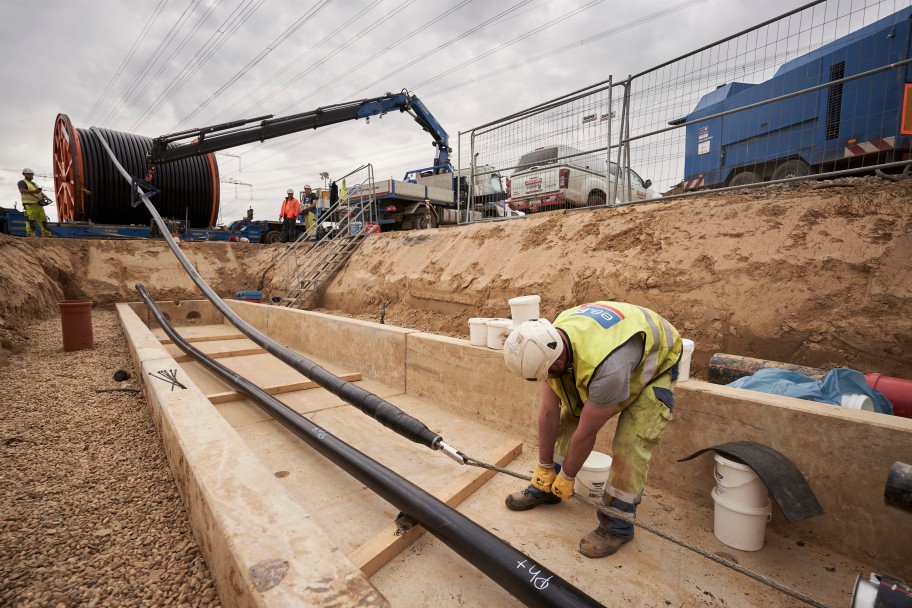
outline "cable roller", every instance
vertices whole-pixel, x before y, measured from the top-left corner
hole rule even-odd
[[[95,133],[88,129],[75,128],[67,114],[58,114],[55,122],[53,146],[56,200],[59,220],[64,221],[89,221],[101,224],[150,224],[151,216],[144,206],[131,207],[131,186],[118,174]],[[214,152],[157,166],[152,183],[161,192],[152,200],[161,216],[182,220],[187,217],[192,228],[213,227],[218,217],[220,188],[218,170]],[[132,176],[145,179],[147,171],[146,156],[152,145],[152,138],[113,130],[101,129],[119,161]]]

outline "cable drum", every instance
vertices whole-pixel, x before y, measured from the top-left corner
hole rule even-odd
[[[151,216],[144,206],[131,207],[131,186],[118,174],[95,133],[87,129],[75,128],[67,115],[58,114],[55,124],[53,146],[55,186],[59,220],[64,221],[89,221],[102,224],[149,224]],[[218,216],[220,191],[218,170],[214,152],[157,166],[152,184],[161,191],[152,201],[162,216],[182,220],[187,217],[192,228],[204,228],[214,225]],[[146,156],[152,145],[152,138],[102,128],[103,134],[119,161],[132,176],[145,179],[147,172]]]

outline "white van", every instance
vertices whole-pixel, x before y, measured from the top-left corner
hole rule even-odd
[[[540,148],[521,156],[508,183],[511,206],[515,209],[533,211],[573,207],[604,206],[610,199],[617,205],[659,198],[660,194],[653,190],[651,180],[644,180],[630,169],[626,178],[619,176],[619,167],[615,162],[608,163],[605,151],[585,152],[569,146],[560,145]],[[606,176],[606,167],[610,167],[610,183]]]

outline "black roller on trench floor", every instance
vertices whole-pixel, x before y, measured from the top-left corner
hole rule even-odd
[[[160,311],[141,283],[136,288],[141,298],[159,325],[177,346],[211,373],[247,396],[270,416],[328,460],[362,483],[419,524],[524,604],[531,607],[568,608],[598,607],[602,605],[567,581],[416,485],[336,437],[240,375],[210,358],[181,338]]]
[[[93,131],[74,127],[67,114],[59,114],[55,121],[53,150],[56,200],[59,220],[64,221],[89,221],[100,224],[131,224],[148,225],[152,217],[143,205],[131,207],[131,185],[121,177]],[[182,220],[187,218],[192,228],[204,228],[214,225],[218,216],[220,191],[218,170],[214,152],[204,155],[157,166],[152,184],[161,191],[152,201],[162,217]],[[152,145],[151,138],[124,132],[100,129],[118,160],[131,175],[145,177],[147,173],[146,156]]]

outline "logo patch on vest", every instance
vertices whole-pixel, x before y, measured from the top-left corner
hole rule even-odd
[[[624,319],[623,314],[616,309],[608,306],[596,304],[586,304],[581,306],[581,308],[570,316],[585,316],[594,319],[603,329],[607,329],[615,325]]]

